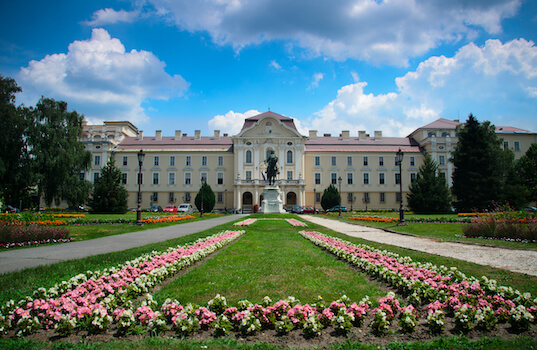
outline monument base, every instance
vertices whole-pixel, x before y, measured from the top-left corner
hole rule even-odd
[[[278,186],[272,186],[270,185],[265,187],[262,193],[263,199],[260,212],[265,214],[274,213],[287,213],[283,208],[283,203],[280,197],[280,192]]]

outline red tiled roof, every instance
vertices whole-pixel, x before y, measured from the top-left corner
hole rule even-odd
[[[266,116],[271,116],[276,118],[285,125],[290,128],[298,132],[298,131],[295,126],[293,118],[288,117],[269,111],[246,119],[241,130],[241,132],[246,129],[250,127],[260,120],[262,118]]]
[[[442,118],[439,119],[419,128],[420,129],[455,129],[458,125],[462,124],[458,121],[455,121]]]
[[[408,138],[394,137],[386,137],[379,140],[369,137],[364,140],[360,140],[357,138],[349,138],[348,140],[344,140],[340,137],[319,137],[314,140],[308,139],[305,144],[305,151],[338,152],[396,152],[400,149],[404,152],[421,152],[419,145],[413,140]]]
[[[495,132],[498,133],[530,133],[532,132],[527,130],[516,128],[517,127],[505,126],[496,126],[495,128]]]

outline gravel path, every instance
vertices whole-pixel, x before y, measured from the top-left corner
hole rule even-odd
[[[528,275],[537,276],[537,251],[512,249],[450,242],[443,242],[433,239],[407,235],[387,232],[383,230],[339,221],[318,216],[305,215],[301,218],[326,227],[338,232],[354,237],[358,237],[367,240],[401,247],[447,257],[468,261],[482,265],[486,265],[515,272],[523,273]]]

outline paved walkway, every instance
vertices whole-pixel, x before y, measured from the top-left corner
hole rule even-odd
[[[222,224],[236,220],[248,215],[240,214],[212,218],[152,229],[89,240],[60,244],[39,247],[13,250],[0,252],[0,274],[20,270],[31,267],[56,263],[62,261],[84,258],[85,257],[120,251],[153,243],[160,242],[206,230]]]
[[[537,251],[527,250],[510,249],[469,244],[447,242],[443,242],[433,239],[387,232],[383,230],[339,221],[311,215],[303,215],[303,219],[326,227],[338,232],[354,237],[358,237],[367,240],[402,247],[410,249],[472,262],[482,265],[486,265],[515,272],[523,273],[528,275],[537,276]]]

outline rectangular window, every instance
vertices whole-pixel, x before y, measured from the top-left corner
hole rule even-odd
[[[121,184],[126,185],[127,183],[127,173],[122,173],[121,182]]]
[[[219,185],[223,185],[224,183],[224,173],[217,173],[217,184]]]
[[[379,166],[384,166],[384,159],[381,155],[381,157],[379,157]]]
[[[170,166],[175,166],[175,156],[170,156]]]
[[[336,166],[336,158],[337,157],[333,156],[331,158],[331,164],[332,166]]]
[[[94,173],[93,174],[93,182],[96,183],[98,181],[100,173],[96,172]]]
[[[337,174],[335,173],[331,173],[331,184],[337,185]]]
[[[128,158],[127,156],[123,156],[123,158],[122,162],[123,166],[127,166],[128,164]]]
[[[411,156],[413,157],[410,157],[410,166],[415,166],[415,157]]]
[[[207,156],[202,156],[202,166],[207,166]]]
[[[369,183],[369,173],[364,173],[363,176],[363,183],[364,185],[368,185]]]
[[[217,203],[223,203],[223,193],[221,192],[217,192]]]
[[[246,171],[246,180],[252,180],[252,172],[250,171]]]
[[[380,195],[380,201],[381,203],[385,203],[385,193],[381,192]]]
[[[363,166],[368,166],[368,158],[369,157],[365,156],[363,158]]]
[[[168,202],[170,203],[174,203],[175,201],[175,197],[173,192],[171,192],[169,193]]]
[[[352,185],[353,183],[353,173],[347,173],[347,183],[348,185]]]
[[[383,173],[379,173],[379,183],[380,185],[384,185],[385,183],[385,174]]]
[[[154,192],[151,199],[153,200],[151,201],[158,202],[158,192]]]
[[[353,157],[349,156],[347,158],[347,164],[348,166],[352,166],[352,158]]]
[[[218,166],[223,166],[223,156],[218,156]]]
[[[514,144],[514,151],[520,151],[520,143],[519,141],[515,141]]]
[[[399,162],[397,156],[395,156],[394,161],[395,162],[395,166],[399,166]]]
[[[400,184],[401,182],[401,175],[400,173],[396,173],[395,176],[395,184]]]
[[[411,183],[414,183],[416,181],[417,175],[416,173],[412,173],[410,174],[411,176]]]
[[[315,202],[318,203],[320,202],[321,198],[321,193],[317,192],[315,194]]]
[[[187,185],[191,185],[191,173],[185,173],[184,176],[184,180],[185,180],[184,184]]]
[[[348,193],[347,194],[347,202],[349,203],[353,203],[354,199],[353,196],[355,195],[351,192],[350,192]]]
[[[191,156],[186,156],[186,160],[185,165],[187,166],[191,166]]]
[[[445,156],[441,155],[439,157],[439,165],[445,165]]]
[[[206,183],[208,180],[208,174],[206,172],[202,172],[200,175],[200,184]]]
[[[288,152],[287,150],[287,162],[288,164],[292,164],[293,162],[293,152],[289,150]]]
[[[287,180],[293,180],[293,171],[287,171]]]
[[[503,146],[504,150],[510,149],[509,148],[509,143],[508,141],[504,141],[503,144]]]
[[[321,183],[321,174],[319,173],[315,173],[314,176],[315,180],[315,184],[318,185],[322,184]]]
[[[189,203],[191,200],[191,194],[189,192],[185,192],[184,198],[184,202],[187,203]]]
[[[159,173],[153,173],[153,185],[158,185],[159,183]]]
[[[100,157],[99,155],[95,155],[94,158],[94,165],[98,166],[99,164],[100,166]]]
[[[439,178],[444,178],[445,180],[446,176],[446,173],[444,172],[439,172]]]
[[[320,158],[319,156],[315,156],[315,166],[320,166]]]
[[[154,166],[159,166],[159,156],[155,156],[154,159]]]
[[[175,185],[175,173],[171,172],[169,174],[169,179],[168,184],[171,185]]]
[[[80,174],[79,172],[79,180],[82,181],[85,179],[85,173],[81,172]]]

